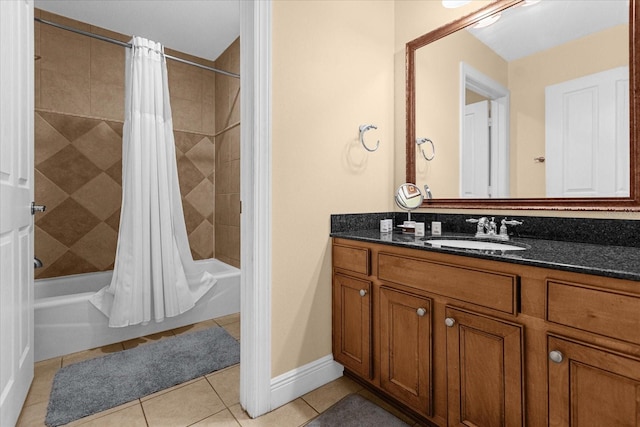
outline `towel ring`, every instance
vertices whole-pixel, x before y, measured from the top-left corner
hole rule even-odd
[[[416,139],[416,143],[420,149],[420,150],[425,160],[430,161],[434,159],[435,155],[435,147],[433,141],[427,138],[418,138]],[[425,153],[423,147],[419,147],[426,142],[430,142],[432,150],[432,154],[431,157],[427,157]]]
[[[364,141],[364,133],[369,130],[372,129],[376,129],[378,128],[374,125],[360,125],[359,130],[359,135],[360,141],[363,146],[366,150],[370,152],[374,152],[378,149],[380,141],[378,140],[374,149],[368,148]]]

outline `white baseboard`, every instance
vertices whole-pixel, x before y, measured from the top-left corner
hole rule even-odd
[[[313,390],[342,376],[344,369],[342,365],[334,361],[332,355],[328,355],[317,360],[271,379],[271,411]]]

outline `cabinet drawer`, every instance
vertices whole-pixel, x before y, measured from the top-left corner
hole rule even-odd
[[[383,280],[418,288],[430,292],[504,312],[512,314],[517,314],[517,292],[518,278],[514,275],[469,268],[384,253],[380,253],[378,259],[378,277]]]
[[[339,268],[367,275],[370,273],[370,251],[366,248],[354,247],[339,245],[333,245],[333,264],[334,268]]]
[[[612,291],[581,284],[565,282],[554,280],[547,280],[547,320],[551,322],[630,342],[640,344],[640,295]]]

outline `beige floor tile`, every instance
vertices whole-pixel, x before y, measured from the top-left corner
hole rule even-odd
[[[204,419],[225,409],[224,405],[213,389],[203,377],[201,380],[151,399],[141,402],[146,416],[149,427],[167,426],[186,426]]]
[[[41,427],[46,425],[44,423],[45,419],[47,410],[48,402],[49,400],[37,403],[26,406],[23,407],[17,423],[15,427]]]
[[[135,410],[130,410],[130,408],[137,407],[140,412],[144,416],[139,400],[135,400],[106,410],[71,422],[65,425],[65,427],[76,427],[81,425],[84,426],[88,425],[97,426],[106,425],[104,426],[118,425],[109,420],[112,415],[121,412],[119,415],[114,415],[113,420],[126,420],[127,414],[130,414],[134,420],[135,418]],[[130,425],[126,423],[122,423],[119,425]],[[140,424],[132,423],[132,425],[138,426]],[[146,421],[144,425],[146,427]]]
[[[301,397],[317,411],[322,412],[326,410],[333,405],[346,396],[358,392],[363,387],[348,378],[343,376]]]
[[[417,420],[406,414],[401,411],[393,406],[387,403],[367,389],[363,389],[358,392],[359,396],[360,395],[371,401],[385,410],[390,413],[397,417],[406,423],[410,425],[414,425],[417,421]]]
[[[120,427],[124,426],[131,427],[147,427],[147,423],[141,406],[139,403],[109,413],[74,425],[80,425],[84,427]]]
[[[240,313],[235,313],[225,316],[224,316],[214,319],[219,325],[223,326],[232,323],[239,322],[240,320]]]
[[[226,409],[201,421],[197,423],[192,425],[191,427],[240,427],[240,424],[236,420],[228,409]]]
[[[78,352],[63,356],[62,361],[62,365],[65,366],[82,361],[91,359],[120,351],[124,350],[123,349],[122,343],[117,343],[89,350]]]
[[[234,323],[229,323],[221,326],[229,333],[229,334],[237,340],[241,339],[240,338],[240,322],[232,322]]]
[[[125,349],[130,349],[135,348],[141,345],[147,344],[160,341],[164,339],[170,338],[175,336],[172,331],[165,331],[129,340],[122,343]]]
[[[194,332],[211,328],[217,326],[216,321],[212,319],[183,327],[174,329],[173,332],[176,336],[177,335],[184,333]]]
[[[301,426],[319,414],[305,402],[301,399],[297,399],[275,410],[257,418],[252,419],[244,412],[239,404],[229,408],[234,416],[239,422],[242,427],[296,427]]]
[[[48,401],[54,377],[56,373],[62,365],[62,358],[60,357],[35,363],[34,368],[34,378],[25,402],[25,406],[32,405],[36,403]]]
[[[152,399],[166,393],[171,392],[178,389],[196,382],[201,380],[204,378],[202,377],[198,377],[196,378],[177,385],[161,390],[157,392],[140,398],[141,401],[143,402],[147,400]]]
[[[226,369],[207,375],[206,377],[209,382],[227,407],[229,407],[235,404],[239,403],[240,365],[238,364]]]

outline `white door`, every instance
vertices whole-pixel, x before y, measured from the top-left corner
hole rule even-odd
[[[489,126],[489,106],[488,101],[482,101],[472,104],[466,105],[463,126],[463,132],[461,146],[461,168],[460,172],[461,186],[461,197],[470,198],[485,198],[490,197],[489,185],[490,171]]]
[[[33,223],[30,207],[33,196],[33,87],[34,83],[33,4],[31,0],[0,0],[0,259],[0,426],[12,426],[16,423],[33,377],[34,368],[33,333]]]
[[[502,97],[490,101],[490,163],[489,167],[490,173],[490,183],[489,197],[496,198],[508,198],[510,194],[509,173],[510,169],[509,164],[509,158],[510,154],[509,145],[509,121],[508,116],[509,112],[508,101],[508,97]]]
[[[620,67],[610,70],[594,74],[547,87],[545,91],[545,115],[546,137],[545,147],[546,167],[546,185],[548,197],[612,197],[629,195],[629,100],[628,67]]]

